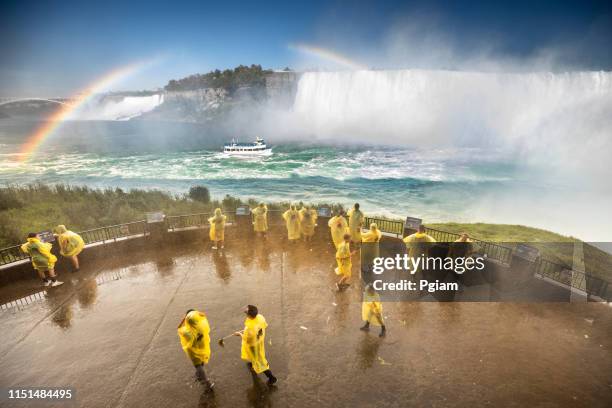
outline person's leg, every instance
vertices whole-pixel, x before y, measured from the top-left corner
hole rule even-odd
[[[35,270],[42,281],[44,286],[47,286],[51,284],[51,283],[50,279],[48,279],[44,271],[42,271],[38,269]]]
[[[386,334],[386,329],[382,316],[378,315],[376,315],[376,319],[377,319],[381,327],[381,331],[380,332],[379,337],[384,337]]]
[[[79,261],[77,255],[75,255],[71,257],[71,259],[74,269],[75,273],[77,270],[78,272],[80,268]]]
[[[57,280],[55,272],[53,268],[49,268],[51,269],[48,269],[49,277],[52,283],[51,282],[51,286],[58,286],[64,283],[62,282]]]
[[[195,366],[196,373],[196,377],[199,382],[206,385],[210,388],[214,387],[214,383],[209,380],[204,369],[204,364],[200,364]]]
[[[277,382],[277,378],[273,375],[270,369],[269,369],[265,371],[264,372],[264,373],[268,379],[268,385],[272,385],[276,383]]]

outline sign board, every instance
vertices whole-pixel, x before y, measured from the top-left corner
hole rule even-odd
[[[164,221],[165,217],[164,213],[160,211],[156,212],[152,212],[146,213],[146,220],[148,224],[156,223],[160,223]]]
[[[534,247],[524,244],[517,244],[515,250],[514,255],[526,260],[533,262],[538,258],[540,254],[538,249]]]
[[[326,206],[322,206],[317,209],[317,211],[318,217],[329,218],[331,218],[332,212],[330,207]]]
[[[418,218],[410,217],[406,217],[404,228],[407,229],[418,230],[422,223],[422,219]]]
[[[38,232],[38,236],[41,242],[46,243],[50,243],[55,241],[55,235],[50,230],[46,230],[44,231]]]
[[[236,216],[245,216],[250,215],[250,213],[251,211],[249,206],[247,205],[241,205],[236,208]]]

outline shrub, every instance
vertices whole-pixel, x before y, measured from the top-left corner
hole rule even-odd
[[[201,202],[206,204],[211,202],[210,201],[210,194],[208,188],[207,188],[203,186],[194,186],[190,188],[189,193],[189,198],[190,198],[195,201]]]

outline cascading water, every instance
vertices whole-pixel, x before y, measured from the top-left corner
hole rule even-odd
[[[373,143],[403,143],[415,146],[466,145],[503,145],[521,143],[523,148],[542,143],[566,143],[570,149],[574,146],[573,140],[587,134],[592,144],[603,143],[612,133],[612,72],[596,72],[504,74],[415,70],[391,71],[306,72],[300,77],[293,111],[299,116],[306,131],[323,138],[350,137]]]
[[[117,97],[104,95],[94,98],[74,113],[73,119],[82,120],[128,120],[141,115],[152,110],[163,103],[164,99],[163,93],[146,96],[121,96]]]

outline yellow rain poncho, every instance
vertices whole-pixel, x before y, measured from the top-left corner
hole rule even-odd
[[[296,240],[300,238],[300,220],[299,213],[294,205],[290,209],[283,213],[283,218],[285,221],[288,234],[288,240]]]
[[[256,232],[267,232],[268,228],[267,215],[267,208],[264,204],[264,206],[259,206],[254,209],[252,209],[254,230]]]
[[[333,217],[329,220],[328,225],[330,229],[332,240],[336,248],[344,241],[344,236],[347,232],[348,226],[345,216],[338,215]]]
[[[436,241],[434,238],[425,233],[418,232],[404,238],[403,240],[407,247],[409,256],[415,258],[427,253],[430,246],[428,243],[435,243]]]
[[[352,273],[352,264],[350,246],[350,242],[343,242],[337,247],[336,257],[337,265],[336,274],[345,276],[350,277]]]
[[[370,229],[366,232],[362,234],[361,235],[361,241],[365,243],[373,243],[378,242],[380,241],[382,236],[382,232],[378,229],[376,224],[371,224]]]
[[[382,321],[384,325],[383,314],[383,308],[381,304],[379,295],[375,292],[369,294],[367,290],[364,294],[364,298],[362,304],[362,320],[370,323],[376,325],[380,326]]]
[[[21,246],[21,250],[26,253],[31,257],[33,267],[37,270],[43,272],[53,269],[57,260],[56,256],[51,253],[52,245],[53,244],[41,242],[38,238],[28,238],[26,243]]]
[[[268,325],[264,317],[260,313],[253,319],[248,316],[245,320],[245,327],[242,336],[241,359],[251,363],[254,371],[259,374],[269,369],[269,364],[265,355],[265,331]],[[261,335],[259,335],[260,329],[261,331]]]
[[[59,225],[55,228],[58,235],[58,239],[60,246],[60,252],[62,256],[69,257],[75,256],[79,254],[83,249],[85,244],[81,236],[69,230],[63,225]]]
[[[309,207],[304,207],[299,211],[301,232],[304,236],[309,237],[313,236],[315,231],[315,227],[317,218],[317,214],[316,210],[308,208]]]
[[[351,241],[356,242],[361,242],[361,229],[364,223],[365,218],[364,213],[357,209],[352,209],[348,212],[349,220],[348,224],[349,226],[349,232],[351,236]]]
[[[377,227],[376,223],[372,223],[369,230],[362,234],[361,235],[362,243],[361,250],[361,254],[362,268],[367,265],[373,265],[374,259],[380,256],[380,250],[379,243],[381,239],[382,235],[381,231]]]
[[[226,216],[222,214],[221,209],[217,208],[214,213],[214,216],[208,219],[210,226],[209,236],[211,241],[216,242],[224,240],[224,232],[225,228]]]
[[[211,354],[210,343],[210,328],[209,323],[205,314],[197,311],[190,311],[178,327],[178,333],[183,350],[195,366],[208,363]]]

